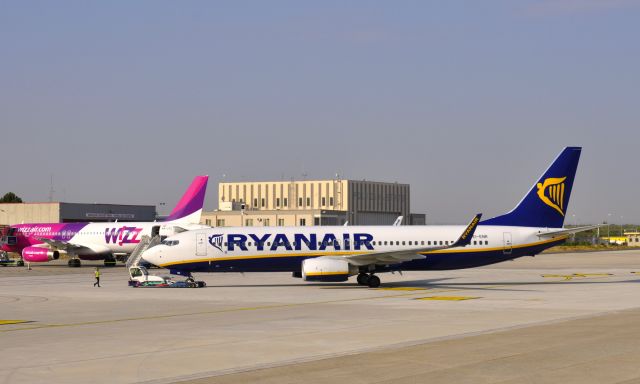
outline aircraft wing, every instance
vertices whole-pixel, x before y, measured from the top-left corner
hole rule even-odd
[[[479,212],[471,221],[462,233],[456,242],[450,245],[443,246],[421,247],[397,251],[380,252],[363,254],[346,256],[341,256],[342,259],[346,259],[351,264],[359,266],[375,264],[396,264],[413,260],[427,258],[423,253],[427,253],[433,251],[458,247],[463,247],[469,244],[476,229],[482,215]]]
[[[605,225],[600,224],[598,225],[594,225],[578,227],[560,230],[547,232],[542,232],[538,233],[538,237],[551,238],[560,236],[564,236],[573,234],[598,228]]]
[[[101,253],[110,252],[110,249],[106,247],[97,245],[90,245],[86,244],[84,245],[76,244],[44,238],[38,238],[38,240],[43,242],[49,246],[49,247],[64,251],[70,254],[76,254],[80,252],[89,253]]]

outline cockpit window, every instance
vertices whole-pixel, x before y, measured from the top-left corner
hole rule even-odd
[[[179,244],[179,240],[165,240],[161,243],[168,246],[174,246]]]

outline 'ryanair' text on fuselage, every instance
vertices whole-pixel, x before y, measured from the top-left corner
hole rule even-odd
[[[276,234],[264,234],[260,235],[252,234],[226,234],[226,244],[224,244],[228,251],[248,251],[247,242],[251,241],[259,252],[267,249],[271,251],[277,251],[279,248],[290,251],[297,250],[322,251],[330,247],[334,250],[374,250],[372,243],[373,239],[373,235],[366,233],[353,233],[355,234],[344,233],[340,236],[331,233],[323,234],[320,240],[319,235],[314,233],[306,234],[293,234],[292,237],[282,233]],[[221,238],[225,235],[221,234],[215,234],[208,237],[209,243],[214,247],[221,250]]]

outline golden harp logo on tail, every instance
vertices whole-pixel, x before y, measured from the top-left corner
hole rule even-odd
[[[565,182],[566,177],[560,178],[546,178],[543,183],[537,183],[537,193],[539,198],[547,205],[553,208],[563,216],[564,216],[564,202]]]

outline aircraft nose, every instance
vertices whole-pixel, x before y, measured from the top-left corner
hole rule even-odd
[[[162,250],[160,249],[163,245],[159,245],[154,247],[150,248],[143,252],[142,257],[141,255],[141,260],[145,262],[153,265],[159,268],[161,263],[162,257]]]

